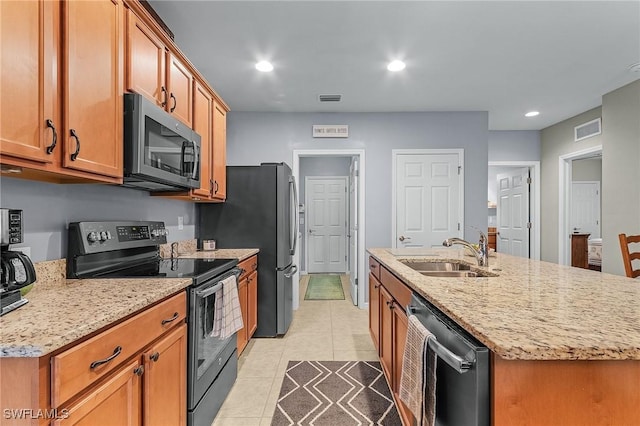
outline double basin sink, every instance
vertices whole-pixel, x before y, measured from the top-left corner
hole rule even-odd
[[[453,278],[468,277],[494,277],[499,275],[490,272],[478,270],[471,270],[471,266],[465,263],[451,262],[419,261],[400,260],[400,262],[409,267],[426,276],[437,277],[449,277]]]

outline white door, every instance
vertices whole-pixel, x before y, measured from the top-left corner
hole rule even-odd
[[[529,258],[530,250],[529,187],[529,168],[519,168],[504,174],[498,174],[497,179],[498,202],[497,209],[498,226],[497,251],[499,252]]]
[[[462,199],[463,180],[461,174],[461,156],[457,153],[442,153],[414,154],[396,154],[395,167],[396,172],[395,229],[394,247],[441,247],[444,240],[451,237],[462,237],[461,227],[463,214]]]
[[[358,187],[359,179],[358,158],[354,156],[351,161],[350,169],[349,190],[349,231],[348,235],[349,241],[349,269],[351,292],[352,301],[354,305],[358,305],[358,260],[357,251],[358,229],[358,207],[357,203],[358,197]]]
[[[590,238],[600,238],[600,181],[576,181],[572,182],[571,203],[571,231],[574,232],[590,234]]]
[[[305,182],[307,213],[307,221],[308,273],[346,273],[346,199],[347,177],[307,177]]]

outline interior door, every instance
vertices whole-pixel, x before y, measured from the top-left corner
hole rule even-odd
[[[358,157],[352,157],[350,168],[349,191],[349,231],[348,235],[349,241],[349,265],[352,303],[357,306],[358,302],[358,259],[357,252],[358,230],[358,207],[357,203],[358,197],[359,172],[358,165]]]
[[[307,200],[306,204],[308,213],[307,223],[308,273],[346,273],[346,181],[347,177],[307,177],[305,183]]]
[[[571,203],[571,231],[581,233],[590,234],[590,238],[600,238],[600,181],[576,181],[572,182]]]
[[[461,225],[463,212],[461,197],[463,183],[460,173],[460,156],[456,153],[430,154],[400,154],[396,156],[396,236],[393,247],[441,247],[444,240],[451,237],[462,237]]]
[[[511,171],[497,176],[498,192],[498,203],[497,208],[498,226],[497,251],[503,253],[521,257],[530,257],[530,227],[529,209],[530,197],[529,168],[518,168]]]

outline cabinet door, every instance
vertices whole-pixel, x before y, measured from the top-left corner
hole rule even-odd
[[[214,102],[214,114],[213,153],[213,170],[214,190],[213,197],[220,200],[226,200],[226,110],[218,102]]]
[[[166,70],[165,66],[166,50],[163,43],[147,25],[130,10],[127,11],[127,23],[126,86],[127,90],[138,93],[155,102],[159,106],[164,108],[167,104],[169,95],[165,84]]]
[[[141,425],[141,381],[142,367],[139,360],[134,360],[121,368],[113,375],[103,380],[100,385],[89,392],[68,408],[57,410],[60,418],[51,423],[55,426],[100,426],[115,425],[130,426]],[[67,417],[62,419],[67,412]]]
[[[193,121],[192,99],[193,87],[193,75],[181,61],[175,56],[169,53],[168,58],[169,65],[168,69],[167,82],[169,93],[169,98],[167,106],[169,112],[170,112],[189,127],[192,127]]]
[[[380,283],[370,272],[369,277],[369,329],[374,345],[380,354],[379,350],[380,350],[379,338],[380,332]]]
[[[408,408],[399,398],[400,383],[403,363],[403,357],[406,340],[408,325],[408,320],[406,314],[400,305],[394,302],[394,309],[392,310],[393,322],[393,376],[392,392],[394,393],[399,413],[403,420],[403,424],[413,424],[413,417]]]
[[[248,288],[248,318],[246,327],[248,331],[247,339],[251,339],[253,335],[257,328],[257,282],[258,284],[257,275],[257,271],[253,271],[249,277]]]
[[[194,90],[194,114],[193,121],[194,129],[201,137],[200,168],[201,166],[201,184],[200,188],[192,190],[192,194],[202,198],[210,198],[213,191],[213,181],[211,176],[212,170],[212,151],[211,147],[213,136],[213,98],[209,91],[196,80]]]
[[[248,341],[247,324],[248,291],[247,278],[242,278],[238,285],[238,293],[240,305],[244,327],[237,332],[237,347],[238,355],[240,355],[246,346]]]
[[[0,62],[1,66],[0,85],[2,92],[0,100],[0,150],[2,154],[40,162],[51,162],[52,158],[45,148],[53,143],[53,128],[47,128],[45,120],[52,120],[50,124],[60,130],[60,123],[55,121],[53,99],[54,81],[57,47],[52,41],[54,23],[52,13],[54,7],[59,7],[59,3],[50,1],[1,1],[0,6]]]
[[[123,103],[122,62],[122,3],[116,0],[97,0],[95,1],[75,1],[63,2],[64,42],[64,85],[65,89],[64,100],[65,134],[61,136],[65,147],[63,165],[69,168],[110,176],[123,177],[122,140]]]
[[[144,353],[143,398],[144,426],[184,426],[186,422],[186,380],[187,362],[186,358],[187,348],[187,326],[183,323],[180,327],[169,333]]]
[[[390,387],[393,386],[393,367],[392,363],[393,357],[393,317],[392,313],[393,309],[393,300],[391,296],[383,286],[380,286],[380,298],[379,302],[380,310],[380,318],[379,353],[382,367]]]

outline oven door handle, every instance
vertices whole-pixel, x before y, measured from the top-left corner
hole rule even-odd
[[[425,349],[431,348],[438,357],[459,373],[464,373],[471,369],[474,363],[474,361],[467,360],[452,352],[434,338],[432,338],[427,340],[427,348]],[[420,310],[417,307],[409,305],[406,310],[408,315],[414,315]]]
[[[195,293],[197,297],[204,298],[209,296],[215,293],[221,289],[223,285],[221,281],[219,283],[203,290],[196,291]]]

